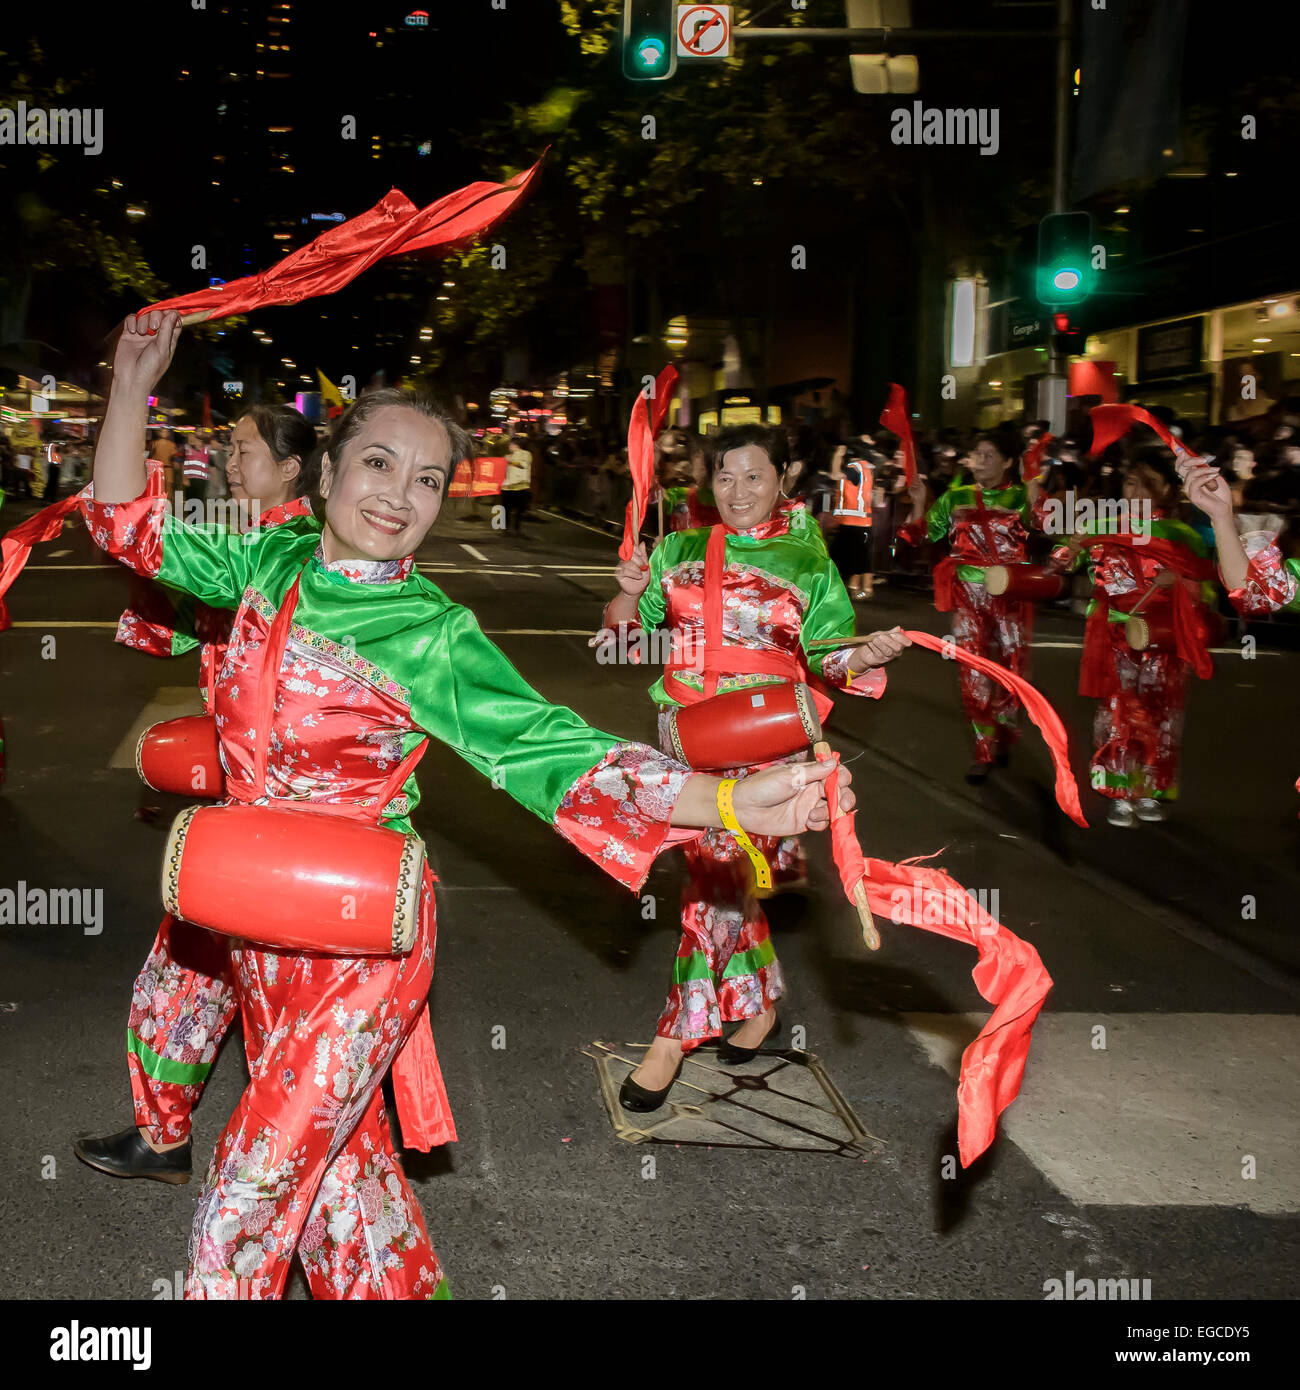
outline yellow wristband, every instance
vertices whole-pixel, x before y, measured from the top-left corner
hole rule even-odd
[[[772,885],[770,869],[766,858],[756,847],[746,832],[739,823],[735,815],[733,793],[738,779],[721,779],[717,790],[716,801],[719,814],[724,826],[736,839],[750,860],[755,872],[756,890],[759,896],[765,896],[771,892]]]

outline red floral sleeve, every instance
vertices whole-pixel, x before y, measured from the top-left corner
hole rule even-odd
[[[600,762],[581,777],[567,790],[554,815],[555,829],[597,865],[634,892],[640,890],[657,855],[665,849],[700,837],[703,829],[671,827],[670,818],[677,799],[692,770],[643,743],[615,744]]]
[[[887,673],[883,668],[870,667],[859,673],[850,673],[848,664],[854,648],[846,647],[833,650],[823,661],[820,673],[823,679],[843,692],[878,699],[884,694],[887,683]]]
[[[1229,591],[1229,598],[1240,615],[1248,617],[1261,616],[1287,609],[1300,608],[1300,576],[1296,562],[1284,560],[1275,538],[1269,532],[1250,532],[1242,538],[1248,561],[1246,584],[1243,588]]]
[[[158,575],[162,562],[162,534],[167,505],[165,497],[146,492],[132,501],[117,503],[100,503],[94,499],[92,482],[79,495],[79,506],[89,532],[97,547],[146,577],[152,578]]]

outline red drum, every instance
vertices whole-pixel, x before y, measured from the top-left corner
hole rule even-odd
[[[985,569],[983,582],[988,594],[995,596],[1004,596],[1012,600],[1035,601],[1053,600],[1061,595],[1065,584],[1064,576],[1047,571],[1041,567],[1029,564],[1017,564],[1009,566],[997,565]]]
[[[162,870],[162,898],[168,913],[209,929],[274,949],[351,956],[406,954],[415,940],[426,851],[420,837],[324,813],[269,806],[233,804],[187,807],[172,824]]]
[[[136,749],[136,767],[141,780],[153,790],[189,797],[196,795],[221,796],[224,788],[224,774],[219,755],[219,742],[215,719],[210,715],[197,715],[174,719],[153,725],[142,734]]]
[[[1153,647],[1171,650],[1175,644],[1175,637],[1172,605],[1165,605],[1160,608],[1129,617],[1125,624],[1125,637],[1131,649],[1141,651]]]
[[[807,685],[787,683],[734,690],[671,711],[667,719],[674,756],[699,771],[722,770],[771,761],[804,750],[821,737],[820,718]]]

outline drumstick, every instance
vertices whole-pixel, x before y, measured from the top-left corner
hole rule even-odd
[[[1175,580],[1177,576],[1171,571],[1162,569],[1146,592],[1141,597],[1133,609],[1129,610],[1128,617],[1137,615],[1146,602],[1158,588],[1168,587],[1171,582]]]
[[[837,648],[844,647],[855,647],[867,644],[874,639],[874,634],[869,635],[841,638],[812,639],[806,645],[810,647],[819,647],[828,646]]]
[[[880,949],[881,941],[869,906],[863,881],[860,877],[853,889],[853,900],[858,913],[864,944],[872,951]],[[814,745],[814,754],[820,761],[831,756],[830,745],[824,741],[820,741]],[[845,814],[837,804],[829,809],[832,822]]]

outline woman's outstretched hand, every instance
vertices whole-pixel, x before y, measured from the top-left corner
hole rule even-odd
[[[776,766],[739,779],[733,795],[736,817],[749,833],[783,837],[827,828],[831,819],[824,781],[838,764],[829,760]],[[855,800],[848,769],[840,766],[840,810],[853,811]]]
[[[849,669],[856,674],[870,668],[884,665],[898,656],[904,649],[912,644],[911,639],[904,634],[901,628],[897,626],[890,630],[880,630],[873,633],[855,648],[849,660]]]

